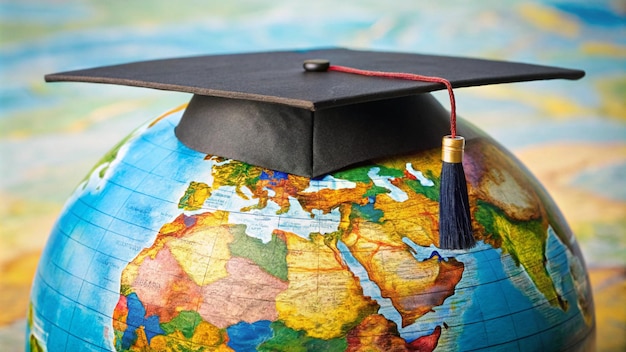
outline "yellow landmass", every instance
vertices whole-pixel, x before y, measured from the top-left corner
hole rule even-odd
[[[186,228],[186,226],[182,220],[182,217],[180,220],[178,219],[173,222],[164,224],[161,228],[159,232],[160,235],[172,235],[178,233],[182,231]]]
[[[389,235],[381,225],[356,219],[352,222],[352,231],[343,235],[342,239],[352,254],[366,269],[371,280],[377,284],[381,291],[383,297],[390,298],[394,306],[402,316],[403,327],[413,323],[420,317],[432,310],[434,306],[442,304],[445,299],[454,293],[454,289],[461,278],[464,265],[451,258],[449,262],[439,261],[436,257],[423,261],[416,260],[408,246],[403,243],[400,236]]]
[[[152,339],[150,343],[151,350],[152,349],[156,351],[168,351],[168,345],[167,343],[170,338],[168,336],[162,335],[157,335],[152,338]]]
[[[234,186],[238,196],[244,199],[249,199],[249,196],[244,193],[243,188],[246,188],[250,192],[253,199],[258,199],[258,203],[240,210],[245,212],[257,209],[264,209],[267,205],[268,201],[272,201],[280,207],[276,214],[282,214],[288,212],[290,207],[290,198],[296,198],[297,194],[305,189],[309,186],[310,179],[306,177],[294,175],[289,175],[285,178],[274,178],[274,171],[231,160],[226,162],[223,158],[211,156],[210,159],[222,164],[214,165],[212,174],[214,178],[212,188],[217,189],[224,186]],[[268,179],[260,179],[263,173],[268,175]]]
[[[207,285],[227,276],[226,263],[230,257],[230,251],[228,246],[234,239],[234,238],[228,227],[197,224],[193,226],[191,231],[185,234],[184,238],[174,238],[166,244],[171,252],[187,275],[199,286]]]
[[[364,297],[359,281],[342,263],[337,261],[334,251],[324,243],[324,236],[316,234],[311,235],[311,240],[306,240],[294,234],[284,232],[288,250],[287,258],[289,287],[278,295],[276,299],[276,305],[279,317],[287,326],[295,330],[305,330],[308,336],[324,339],[329,339],[343,336],[346,332],[359,323],[363,316],[375,313],[378,307],[376,303],[368,297]]]
[[[563,309],[567,309],[567,304],[558,294],[545,266],[545,247],[547,238],[548,218],[546,211],[537,191],[537,187],[532,178],[528,178],[524,170],[515,164],[513,159],[502,151],[490,144],[481,141],[475,150],[469,151],[472,172],[469,177],[477,179],[480,184],[475,191],[479,199],[490,205],[474,211],[475,220],[479,220],[475,235],[496,247],[500,247],[514,259],[517,265],[521,265],[526,271],[534,284],[550,303]],[[489,155],[483,162],[473,163],[472,159],[481,160],[480,155],[474,157],[474,153]],[[565,234],[557,234],[569,246],[569,241]],[[542,157],[547,159],[544,151]]]
[[[393,185],[405,193],[409,199],[399,203],[386,194],[381,194],[376,197],[375,208],[384,211],[384,216],[379,220],[382,224],[385,236],[397,236],[394,241],[406,237],[418,245],[427,247],[433,244],[439,246],[438,221],[439,203],[426,197],[425,195],[417,193],[409,187],[403,179],[399,178],[391,181]],[[440,149],[436,148],[413,155],[400,156],[378,161],[379,164],[392,169],[405,170],[408,163],[415,170],[427,175],[429,171],[434,175],[439,175],[442,167]]]
[[[528,224],[520,223],[513,223],[504,217],[497,213],[491,212],[494,230],[502,239],[502,249],[511,255],[515,261],[525,269],[535,286],[544,296],[549,301],[551,305],[558,306],[563,310],[567,310],[568,305],[557,292],[553,282],[545,266],[546,259],[545,255],[545,251],[547,236],[547,224],[544,224],[532,226]]]
[[[391,169],[404,170],[407,168],[407,164],[410,163],[414,170],[424,172],[428,170],[432,171],[434,175],[439,175],[441,171],[441,151],[439,148],[436,148],[415,154],[403,155],[377,160],[376,164],[387,167]]]
[[[374,203],[375,209],[382,211],[383,215],[376,223],[366,221],[357,217],[351,217],[352,206],[346,205],[355,202],[362,205],[366,204],[363,196],[373,185],[369,183],[357,182],[355,188],[344,190],[323,190],[327,193],[316,194],[320,199],[321,204],[340,205],[341,222],[339,228],[341,232],[341,240],[349,249],[351,253],[365,268],[371,280],[375,282],[381,290],[383,296],[390,298],[394,306],[402,316],[404,326],[411,324],[438,305],[442,304],[445,299],[454,293],[455,286],[460,280],[464,265],[455,261],[441,262],[436,258],[424,261],[417,261],[413,255],[410,247],[403,242],[403,238],[408,238],[418,245],[427,246],[438,243],[438,203],[411,189],[401,177],[391,180],[393,185],[401,190],[407,195],[408,199],[401,202],[396,201],[386,194],[378,194]],[[407,163],[411,163],[413,169],[424,172],[430,170],[437,173],[441,166],[438,150],[431,150],[415,156],[397,157],[377,161],[377,164],[391,169],[405,170]],[[339,191],[345,191],[339,198]]]
[[[427,247],[433,244],[439,246],[438,221],[439,203],[414,192],[402,180],[398,180],[393,184],[406,193],[409,198],[401,203],[394,200],[386,194],[381,194],[376,197],[375,208],[384,211],[384,216],[379,220],[382,224],[382,232],[378,235],[388,239],[393,238],[393,243],[400,243],[405,236],[418,245]],[[378,241],[378,239],[371,239]]]
[[[197,182],[191,181],[184,195],[180,200],[178,207],[187,210],[196,210],[200,209],[206,200],[210,197],[211,193],[211,188],[206,184],[201,182]]]
[[[213,325],[207,322],[201,321],[196,328],[192,337],[191,342],[198,345],[205,346],[218,346],[223,344],[225,340],[225,335],[220,329]]]
[[[148,341],[144,326],[139,326],[135,331],[137,338],[135,343],[132,347],[131,345],[130,351],[144,351],[148,349],[150,347]]]
[[[164,224],[151,247],[143,249],[124,270],[121,280],[122,285],[131,285],[137,277],[140,266],[146,258],[155,259],[158,253],[162,250],[164,246],[169,245],[173,240],[174,246],[169,248],[173,255],[177,251],[175,257],[178,261],[182,259],[181,266],[188,265],[184,270],[189,270],[190,277],[192,277],[197,284],[202,285],[203,280],[200,274],[201,269],[197,266],[185,261],[185,256],[191,256],[195,260],[200,260],[196,250],[190,251],[191,246],[203,245],[208,246],[206,249],[212,251],[213,243],[204,239],[193,242],[181,238],[199,233],[208,228],[219,228],[221,232],[221,225],[227,224],[228,212],[216,211],[212,213],[206,213],[196,216],[196,223],[192,226],[188,228],[184,222],[185,216],[181,215],[171,223]],[[210,280],[216,277],[222,277],[226,276],[225,266],[225,260],[219,260],[214,264],[216,273],[207,273]],[[221,242],[217,244],[216,255],[223,256],[224,250]],[[229,233],[229,243],[233,239],[232,235]],[[207,260],[203,259],[205,270]],[[206,252],[208,256],[212,252]],[[206,231],[210,233],[213,231]]]
[[[252,187],[258,180],[263,170],[262,168],[235,161],[231,160],[227,162],[223,158],[212,156],[207,156],[207,158],[223,164],[219,165],[215,165],[212,169],[212,175],[214,179],[212,185],[212,189],[218,189],[224,186],[234,186],[237,194],[244,199],[248,199],[248,197],[243,193],[242,188],[248,186]]]
[[[572,38],[576,37],[580,31],[580,26],[578,22],[573,19],[568,17],[563,13],[543,5],[528,2],[524,2],[517,6],[517,12],[521,18],[542,31],[554,33],[565,37]]]

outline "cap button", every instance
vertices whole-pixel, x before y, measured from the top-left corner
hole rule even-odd
[[[323,72],[328,70],[330,66],[330,64],[329,60],[323,59],[307,59],[309,60],[305,60],[303,64],[303,68],[308,72]]]

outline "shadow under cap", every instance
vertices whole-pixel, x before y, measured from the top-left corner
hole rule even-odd
[[[175,132],[178,139],[192,149],[205,153],[233,159],[275,170],[303,176],[316,177],[368,160],[441,147],[441,137],[449,132],[449,113],[430,93],[412,96],[343,106],[315,111],[271,103],[195,95],[191,100]],[[461,125],[460,130],[468,140],[475,134]]]

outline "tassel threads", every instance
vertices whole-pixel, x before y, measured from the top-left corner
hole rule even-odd
[[[462,163],[463,153],[465,142],[464,138],[456,135],[456,104],[452,85],[446,78],[398,72],[388,72],[365,70],[344,66],[330,65],[329,60],[306,60],[303,66],[306,72],[318,72],[333,71],[368,76],[401,79],[444,84],[449,94],[450,102],[450,135],[443,138],[442,159],[443,163],[440,181],[440,209],[439,218],[440,248],[449,249],[469,249],[475,245],[473,234],[466,181]]]
[[[439,226],[440,238],[439,248],[447,249],[469,249],[475,245],[475,240],[473,235],[466,179],[462,163],[465,141],[462,136],[444,136],[442,142],[442,170],[440,180]]]

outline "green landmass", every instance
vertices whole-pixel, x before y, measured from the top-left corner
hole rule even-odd
[[[30,351],[33,352],[43,352],[45,351],[35,336],[31,334],[29,338],[29,343]]]
[[[272,275],[284,281],[287,281],[287,263],[286,259],[287,253],[287,247],[285,241],[272,234],[272,238],[268,243],[264,243],[259,239],[251,237],[246,234],[243,226],[233,226],[232,232],[235,240],[228,245],[232,255],[249,259],[259,266],[263,270]]]
[[[260,345],[258,351],[286,351],[295,352],[318,351],[344,351],[347,347],[347,342],[345,338],[336,338],[328,340],[324,340],[310,337],[303,331],[297,331],[285,326],[281,321],[271,322],[270,326],[274,332],[274,336]]]
[[[130,285],[126,284],[121,284],[120,289],[120,294],[124,296],[127,296],[134,292],[133,288]]]
[[[371,187],[369,187],[363,195],[363,198],[370,197],[375,197],[380,194],[385,194],[390,193],[390,190],[384,187],[378,186],[372,183]]]
[[[122,351],[122,341],[124,333],[124,331],[120,330],[114,329],[114,339],[115,347],[116,351]]]
[[[352,206],[352,210],[350,213],[350,219],[359,218],[371,222],[380,223],[380,219],[384,216],[383,210],[375,208],[374,204],[370,203],[365,205],[361,205],[354,203]]]
[[[397,177],[402,177],[404,174],[403,170],[400,170],[380,165],[369,165],[367,166],[357,167],[353,169],[350,169],[333,173],[332,176],[338,179],[342,179],[354,182],[368,183],[372,181],[368,174],[373,168],[379,168],[378,175],[382,176]]]
[[[44,352],[45,350],[42,346],[39,340],[31,333],[28,338],[29,347],[31,352]],[[27,324],[29,329],[32,330],[33,328],[33,306],[32,301],[29,305],[27,319]]]
[[[165,335],[171,335],[176,331],[180,331],[187,339],[191,339],[197,327],[202,320],[202,317],[195,311],[181,311],[178,315],[168,322],[160,324],[161,327],[165,333]]]
[[[417,193],[421,194],[430,199],[438,202],[440,196],[439,192],[440,188],[440,177],[434,175],[431,170],[427,170],[424,175],[427,178],[435,184],[432,186],[423,186],[419,180],[409,179],[405,179],[404,182],[408,187]]]
[[[568,303],[558,293],[546,267],[546,255],[547,227],[542,220],[518,221],[508,218],[502,210],[491,204],[480,200],[474,217],[485,229],[486,240],[495,247],[499,247],[505,252],[509,254],[517,266],[523,267],[536,287],[552,305],[558,306],[564,310],[568,310]]]
[[[178,208],[192,211],[201,209],[202,206],[206,200],[211,194],[211,188],[205,183],[192,181],[189,185],[184,194],[179,201]]]
[[[241,190],[241,186],[245,186],[251,190],[254,190],[260,179],[263,169],[246,163],[233,161],[222,165],[217,165],[213,167],[214,182],[212,186],[215,190],[223,186],[234,186],[238,195],[244,199],[249,199]],[[221,158],[215,159],[220,160]]]

